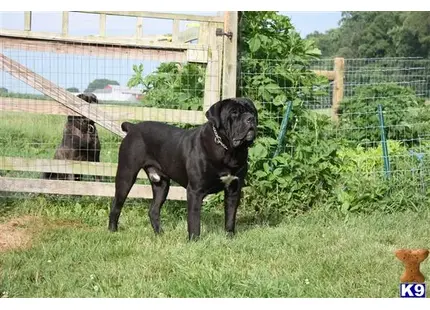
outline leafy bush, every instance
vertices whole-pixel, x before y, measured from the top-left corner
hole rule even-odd
[[[338,152],[342,162],[340,173],[341,177],[338,186],[335,191],[336,195],[337,207],[342,213],[353,212],[370,212],[377,211],[390,212],[403,211],[407,209],[417,210],[428,205],[430,191],[426,185],[430,180],[427,168],[428,162],[427,158],[430,154],[416,153],[408,149],[398,141],[388,141],[388,146],[390,157],[391,176],[388,180],[384,178],[382,151],[381,147],[366,149],[360,146],[353,148],[343,148]],[[424,156],[427,161],[422,161]]]
[[[203,67],[197,64],[189,63],[184,65],[174,62],[163,63],[152,73],[143,78],[143,64],[133,66],[134,74],[127,84],[130,87],[141,86],[143,95],[142,101],[145,106],[154,107],[164,107],[181,109],[186,110],[202,110],[204,90],[204,77],[205,71]]]
[[[249,188],[244,190],[244,207],[247,211],[266,219],[281,218],[285,215],[296,214],[327,203],[332,195],[333,190],[339,177],[339,168],[340,162],[337,152],[338,147],[336,139],[330,136],[332,125],[330,120],[327,116],[316,113],[304,108],[300,105],[295,105],[293,109],[292,122],[287,130],[285,148],[278,156],[272,158],[276,140],[266,137],[259,139],[256,144],[250,151],[250,166],[248,178],[248,184]]]
[[[401,141],[408,145],[412,145],[418,141],[419,133],[428,129],[428,121],[430,120],[429,107],[424,104],[424,99],[418,97],[411,88],[400,86],[396,84],[382,84],[380,85],[368,85],[357,87],[353,96],[342,101],[340,110],[342,130],[344,134],[344,137],[356,144],[365,144],[368,146],[375,146],[380,143],[381,137],[378,115],[378,105],[382,104],[384,115],[384,121],[386,129],[386,138]]]
[[[339,140],[334,137],[333,125],[329,117],[305,108],[303,102],[299,100],[295,100],[289,120],[283,148],[278,155],[273,156],[277,145],[277,140],[268,134],[259,136],[249,153],[249,170],[243,194],[240,212],[241,216],[250,218],[254,221],[275,223],[280,221],[287,216],[297,215],[312,208],[322,207],[333,199],[334,193],[340,174],[340,167],[341,161],[337,153]],[[208,207],[222,207],[222,192],[209,200]],[[269,133],[273,130],[270,126],[266,127],[268,123],[264,122],[259,127]],[[273,131],[277,134],[279,130],[279,126]]]
[[[261,104],[265,111],[270,112],[270,117],[280,121],[287,101],[292,101],[300,95],[302,100],[310,99],[319,92],[315,89],[314,85],[328,84],[328,80],[324,77],[319,76],[309,69],[311,61],[317,59],[321,54],[312,41],[303,40],[295,30],[288,17],[272,12],[242,12],[240,20],[239,61],[240,71],[247,73],[240,76],[239,90],[241,95],[249,97]]]

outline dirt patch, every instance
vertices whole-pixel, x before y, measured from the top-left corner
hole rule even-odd
[[[0,224],[0,252],[4,252],[19,249],[25,249],[31,247],[31,241],[35,239],[42,231],[49,229],[57,229],[65,227],[69,228],[83,226],[82,224],[76,221],[57,220],[53,221],[42,217],[32,216],[27,215],[25,216],[16,217]]]
[[[27,247],[29,244],[32,236],[29,227],[34,226],[34,222],[37,221],[37,217],[26,216],[22,216],[24,217],[14,218],[4,223],[0,223],[0,252],[4,252],[10,250]]]

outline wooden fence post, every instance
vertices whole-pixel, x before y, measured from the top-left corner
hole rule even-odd
[[[344,64],[345,66],[344,58],[338,57],[337,56],[334,60],[334,83],[333,87],[332,110],[332,117],[335,122],[338,122],[339,118],[338,112],[339,112],[340,103],[343,99],[344,93]]]
[[[224,19],[224,32],[233,34],[232,35],[231,39],[224,35],[223,69],[222,92],[222,99],[230,98],[236,96],[237,72],[237,55],[238,15],[238,11],[231,11],[229,12],[225,12]]]
[[[209,21],[208,26],[205,30],[207,30],[206,36],[208,37],[208,60],[206,70],[205,79],[204,98],[203,111],[204,113],[209,109],[211,105],[215,104],[220,98],[220,64],[222,57],[220,52],[220,48],[218,44],[222,38],[218,39],[216,33],[217,24]],[[200,34],[199,37],[200,40]]]
[[[25,11],[24,16],[24,30],[27,31],[31,31],[32,25],[32,12],[30,11]]]
[[[69,12],[67,11],[63,11],[62,14],[62,35],[66,37],[68,35],[69,31]]]

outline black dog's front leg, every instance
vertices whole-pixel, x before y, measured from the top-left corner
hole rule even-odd
[[[203,200],[203,195],[197,191],[192,189],[188,187],[187,190],[188,212],[187,220],[188,224],[188,228],[189,240],[195,240],[199,238],[200,234],[200,220],[201,208]]]
[[[235,233],[235,226],[237,210],[240,202],[241,190],[241,186],[238,181],[233,181],[224,191],[224,196],[225,218],[225,229],[229,237],[232,237]]]

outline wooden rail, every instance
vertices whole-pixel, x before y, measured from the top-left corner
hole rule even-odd
[[[106,197],[113,197],[115,190],[115,183],[76,181],[69,181],[49,180],[0,177],[0,191],[5,192],[13,192],[36,193],[47,194],[70,195],[80,195]],[[153,198],[151,185],[146,185],[134,184],[128,196],[130,198],[140,198],[151,199]],[[186,191],[183,187],[171,186],[167,198],[171,200],[186,200]]]
[[[106,36],[105,30],[98,36],[91,35],[87,36],[73,36],[47,32],[27,32],[19,30],[10,30],[0,29],[0,37],[9,37],[27,39],[75,43],[73,44],[107,45],[120,46],[125,47],[130,46],[151,49],[174,50],[185,50],[190,49],[197,50],[201,50],[205,49],[205,46],[200,44],[192,44],[181,42],[164,42],[166,37],[165,36],[145,37],[140,38],[136,37],[114,37]]]
[[[197,125],[206,121],[205,115],[202,111],[180,110],[174,109],[152,108],[147,107],[123,105],[91,104],[91,108],[95,107],[99,110],[109,115],[111,120],[119,123],[126,120],[144,121],[149,120],[159,121],[171,123],[181,123]],[[48,115],[81,115],[73,110],[68,109],[54,100],[45,100],[29,99],[6,97],[0,97],[0,111],[21,112]]]
[[[201,15],[183,14],[167,13],[144,11],[71,11],[73,12],[110,15],[117,16],[139,17],[144,18],[165,19],[176,20],[191,21],[210,22],[214,22],[223,23],[223,16],[207,16]]]
[[[50,159],[38,159],[18,157],[0,157],[0,170],[10,171],[31,172],[36,172],[40,173],[47,172],[54,173],[75,174],[112,177],[116,175],[117,163],[95,162],[64,160]],[[144,171],[140,171],[138,175],[138,179],[148,179]]]

